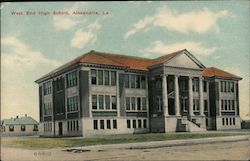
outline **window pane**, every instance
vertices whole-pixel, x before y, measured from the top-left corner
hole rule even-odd
[[[129,88],[129,81],[130,83],[129,78],[129,74],[126,74],[125,77],[125,88]]]
[[[111,85],[114,86],[116,85],[116,72],[115,71],[111,71]]]
[[[131,100],[132,110],[135,110],[135,97],[131,97]]]
[[[131,128],[131,124],[130,120],[127,120],[127,128]]]
[[[112,96],[112,109],[116,109],[117,108],[116,103],[116,96]]]
[[[104,129],[104,120],[100,120],[100,129]]]
[[[98,85],[103,85],[103,71],[102,70],[98,70]]]
[[[111,96],[107,95],[105,97],[105,107],[106,109],[110,109],[110,97]]]
[[[109,81],[109,71],[105,71],[104,74],[105,72],[105,85],[109,85],[110,84]]]
[[[141,98],[139,96],[137,99],[137,110],[141,110]]]
[[[136,88],[140,88],[140,82],[141,84],[140,79],[140,75],[136,75]]]
[[[97,109],[97,95],[92,95],[92,109]]]
[[[142,110],[146,110],[146,98],[144,96],[142,99]]]
[[[136,128],[136,120],[133,120],[133,128]]]
[[[91,80],[92,84],[96,85],[97,81],[96,83],[96,70],[92,69],[91,72]]]
[[[94,120],[94,129],[98,129],[98,121],[96,120]]]
[[[138,128],[142,128],[142,123],[140,119],[138,121]]]
[[[111,129],[111,124],[110,120],[107,120],[107,129]]]
[[[98,100],[99,98],[99,109],[104,109],[104,104],[103,97],[104,99],[103,95],[99,95],[98,98],[99,96]]]
[[[117,129],[117,120],[113,120],[113,128],[116,129]]]
[[[142,75],[141,78],[141,84],[143,89],[147,88],[146,87],[146,81],[145,76]]]
[[[135,81],[136,83],[135,79],[136,79],[135,75],[130,75],[131,81],[131,88],[135,88]]]
[[[143,128],[147,128],[147,120],[145,118],[143,121]]]
[[[130,97],[126,97],[126,110],[130,110]]]

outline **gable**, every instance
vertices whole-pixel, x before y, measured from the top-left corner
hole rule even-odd
[[[176,67],[187,68],[196,69],[200,69],[205,67],[198,61],[198,60],[194,58],[194,56],[188,53],[184,52],[183,52],[179,54],[164,64],[166,64],[167,66]]]

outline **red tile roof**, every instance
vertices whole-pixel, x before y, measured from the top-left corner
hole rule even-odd
[[[43,78],[39,78],[42,79],[58,72],[68,67],[81,63],[104,65],[116,66],[120,67],[124,67],[131,70],[136,70],[147,71],[148,67],[159,64],[163,63],[171,59],[186,49],[182,49],[184,50],[180,50],[173,53],[162,56],[155,59],[142,58],[142,57],[129,56],[114,54],[107,53],[94,51],[93,50],[89,52],[88,53],[78,57],[71,61],[63,65],[42,77]],[[239,77],[221,70],[216,68],[208,68],[204,70],[203,75],[203,76],[210,77],[215,76],[231,78],[241,78]]]
[[[205,77],[217,77],[230,78],[243,79],[240,77],[235,75],[222,70],[214,67],[209,67],[211,68],[207,68],[203,71],[202,75]]]

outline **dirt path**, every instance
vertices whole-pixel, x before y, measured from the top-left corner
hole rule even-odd
[[[162,160],[250,160],[250,141],[239,141],[237,142],[218,143],[210,144],[205,144],[186,146],[181,146],[160,148],[148,149],[118,150],[106,150],[102,151],[94,150],[89,151],[73,150],[68,151],[61,149],[40,150],[26,149],[13,148],[7,147],[2,147],[2,160],[5,161],[47,161],[72,161],[91,160],[95,160],[128,161],[151,160],[149,161]]]

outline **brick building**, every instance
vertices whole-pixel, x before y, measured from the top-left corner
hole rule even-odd
[[[112,134],[162,132],[189,131],[221,130],[228,129],[240,129],[239,104],[239,94],[238,81],[243,79],[237,76],[216,68],[207,68],[188,51],[184,49],[158,58],[152,59],[91,51],[71,61],[35,81],[39,84],[40,118],[40,134],[44,136],[83,136]]]

